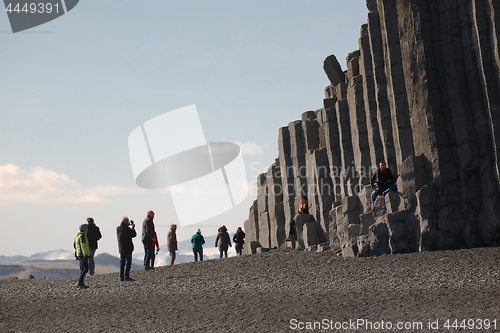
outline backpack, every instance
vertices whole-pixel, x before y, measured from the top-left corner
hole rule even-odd
[[[74,252],[75,260],[79,260],[78,255],[77,257],[76,244],[76,240],[74,240],[73,245],[75,251]]]

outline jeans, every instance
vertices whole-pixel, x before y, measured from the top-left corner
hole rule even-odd
[[[376,189],[372,192],[371,196],[371,200],[372,204],[374,203],[377,196],[382,194],[386,194],[393,190],[397,185],[395,182],[393,183],[388,185],[381,188]]]
[[[152,241],[143,241],[145,253],[144,260],[144,266],[150,266],[151,258],[152,255],[154,251],[154,247]]]
[[[198,254],[200,258],[200,261],[203,261],[203,248],[193,248],[192,250],[193,252],[195,261],[198,261]]]
[[[220,254],[220,258],[223,258],[223,253],[224,255],[227,259],[227,249],[226,251],[222,251],[221,249]]]
[[[97,249],[90,249],[90,254],[88,262],[89,264],[89,275],[91,275],[91,276],[95,274],[95,264],[94,257],[96,250]]]
[[[131,253],[127,254],[120,254],[120,280],[124,280],[125,278],[129,278],[130,270],[131,269],[132,255]]]
[[[88,271],[89,270],[88,259],[82,256],[80,256],[78,257],[80,264],[80,275],[78,283],[79,286],[83,286],[84,284],[84,278]]]

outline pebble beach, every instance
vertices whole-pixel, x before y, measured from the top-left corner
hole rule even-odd
[[[477,248],[477,249],[399,254],[365,258],[341,258],[334,251],[316,252],[299,252],[285,249],[250,255],[159,267],[151,271],[132,271],[130,276],[137,281],[121,282],[117,273],[97,275],[86,278],[85,282],[90,288],[81,290],[74,287],[78,278],[68,279],[0,281],[0,332],[268,332],[500,332],[500,248]]]

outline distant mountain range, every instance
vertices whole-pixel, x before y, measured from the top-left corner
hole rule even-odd
[[[20,279],[28,279],[31,274],[36,278],[48,278],[46,279],[60,278],[77,277],[79,274],[79,261],[75,260],[74,254],[64,252],[59,253],[73,258],[69,259],[53,259],[49,260],[39,259],[32,259],[34,256],[26,257],[28,260],[13,262],[14,261],[0,263],[0,279],[4,279],[10,277],[16,277]],[[96,264],[96,274],[103,274],[119,272],[119,258],[104,253],[95,256]],[[137,265],[133,264],[131,269],[141,269],[143,265]],[[23,260],[22,256],[15,256],[14,259]],[[59,249],[53,252],[60,252]],[[4,257],[5,260],[11,257]],[[52,251],[48,251],[53,255]]]
[[[34,254],[28,257],[19,255],[13,256],[6,256],[0,255],[0,263],[11,263],[24,262],[34,260],[75,260],[74,253],[66,250],[59,249],[55,250],[44,252]]]
[[[74,253],[66,250],[59,249],[35,254],[28,256],[6,256],[0,255],[0,279],[4,279],[8,277],[17,277],[20,279],[27,279],[31,274],[36,278],[58,278],[77,277],[79,272],[79,262],[75,260]],[[98,253],[95,258],[96,266],[96,274],[105,274],[119,271],[119,257],[105,253]],[[190,262],[194,261],[194,257],[192,253],[192,245],[190,240],[185,240],[178,243],[178,249],[175,264]],[[219,251],[215,246],[216,235],[205,237],[204,254],[204,259],[212,259],[219,258]],[[132,263],[132,270],[143,269],[144,252],[142,249],[136,246],[133,256]],[[170,257],[166,245],[160,246],[160,251],[156,257],[155,266],[163,266],[169,264]],[[227,252],[229,256],[235,255],[234,247]]]

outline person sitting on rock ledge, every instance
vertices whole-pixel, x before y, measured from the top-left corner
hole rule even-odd
[[[371,183],[373,190],[371,197],[371,201],[373,205],[377,196],[380,195],[384,195],[388,193],[396,188],[396,181],[393,175],[391,170],[387,166],[386,161],[379,161],[379,169],[372,175],[371,179]]]
[[[289,226],[289,236],[284,240],[287,241],[292,241],[296,240],[297,235],[296,230],[296,224],[295,220],[291,220]],[[297,211],[297,214],[309,214],[307,198],[305,196],[301,198],[299,207]]]

